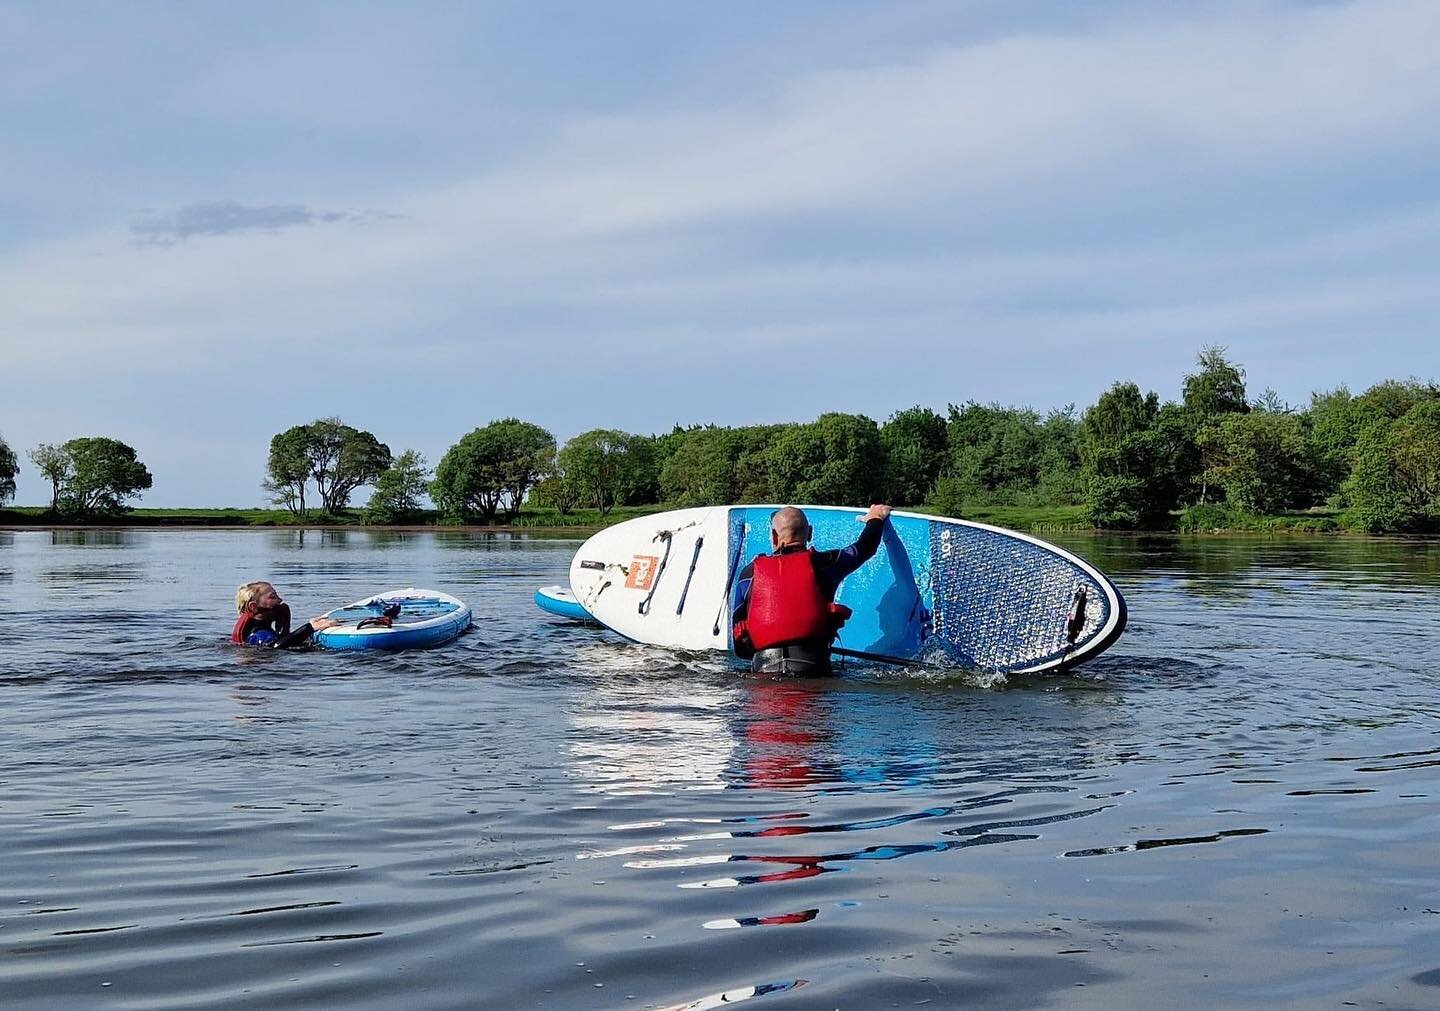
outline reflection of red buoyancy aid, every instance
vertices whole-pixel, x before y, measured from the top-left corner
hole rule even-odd
[[[828,643],[849,613],[849,609],[829,602],[816,577],[813,549],[776,555],[764,555],[755,559],[746,620],[746,628],[755,649],[761,650],[780,645],[815,640]]]

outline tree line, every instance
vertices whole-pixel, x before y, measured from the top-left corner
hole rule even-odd
[[[877,500],[953,515],[988,506],[1079,507],[1091,525],[1111,529],[1192,529],[1233,526],[1240,517],[1323,508],[1345,525],[1372,533],[1440,530],[1440,386],[1415,380],[1386,380],[1356,395],[1344,387],[1312,394],[1308,405],[1286,405],[1271,389],[1251,399],[1244,370],[1219,347],[1206,347],[1182,380],[1180,400],[1166,402],[1132,382],[1116,382],[1083,412],[1069,406],[1043,414],[1028,408],[968,402],[941,413],[921,405],[897,411],[881,424],[861,414],[827,413],[810,422],[743,426],[691,425],[653,436],[596,428],[559,444],[547,429],[515,417],[496,420],[461,437],[433,467],[414,449],[396,455],[374,435],[330,417],[288,429],[271,438],[263,486],[273,501],[299,519],[346,514],[358,488],[374,489],[361,515],[370,524],[428,520],[427,495],[443,522],[512,523],[526,506],[566,516],[583,507],[605,516],[617,506],[790,502],[863,506]],[[123,510],[126,498],[150,486],[150,474],[122,442],[95,438],[32,449],[30,458],[53,485],[52,511],[79,514]],[[15,491],[16,455],[0,440],[0,503]]]
[[[134,448],[116,439],[96,436],[72,439],[62,444],[41,444],[28,451],[28,458],[51,486],[52,492],[48,512],[59,517],[82,519],[121,515],[127,508],[127,500],[153,486],[153,476],[139,459]],[[19,468],[18,456],[0,436],[0,504],[10,501],[14,496]]]

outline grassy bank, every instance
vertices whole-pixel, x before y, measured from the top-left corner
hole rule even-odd
[[[303,522],[286,510],[217,508],[137,508],[121,516],[82,521],[58,518],[42,507],[20,507],[0,511],[0,526],[21,527],[77,526],[162,528],[185,527],[367,527],[358,511],[335,516],[312,511]],[[1172,516],[1173,526],[1167,532],[1218,534],[1227,533],[1323,533],[1352,532],[1343,513],[1325,510],[1257,516],[1222,505],[1210,504],[1190,507]],[[1094,531],[1082,505],[1041,506],[967,505],[958,510],[958,518],[1041,535],[1047,534]],[[619,506],[602,517],[596,509],[575,509],[563,515],[552,509],[524,509],[511,524],[498,523],[484,529],[507,530],[595,530],[639,516],[671,509],[671,505]],[[436,511],[424,511],[412,523],[389,525],[396,529],[426,527],[444,530],[458,527],[443,522]],[[941,515],[938,511],[923,505],[905,508]]]
[[[195,527],[281,527],[368,526],[359,511],[336,515],[310,511],[303,521],[287,510],[218,508],[135,508],[122,515],[82,519],[56,516],[43,507],[0,508],[0,526]],[[576,509],[564,514],[545,509],[522,510],[512,523],[496,522],[491,529],[596,529],[638,516],[663,511],[664,505],[614,507],[604,518],[597,510]],[[412,522],[392,525],[396,527],[419,527],[452,528],[433,510],[422,511]]]

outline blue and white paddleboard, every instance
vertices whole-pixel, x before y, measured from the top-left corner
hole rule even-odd
[[[595,620],[577,600],[569,589],[558,585],[540,587],[534,594],[534,602],[542,610],[550,614],[576,621],[595,623]]]
[[[338,626],[316,632],[313,640],[323,648],[339,650],[382,649],[395,650],[436,646],[454,639],[472,623],[472,613],[470,607],[453,596],[433,590],[408,588],[384,592],[328,612],[325,616],[343,623]],[[371,621],[385,615],[387,610],[394,615],[389,626]]]
[[[890,518],[878,554],[845,580],[836,599],[854,611],[835,644],[846,649],[1012,674],[1032,674],[1068,668],[1100,654],[1118,639],[1127,622],[1124,598],[1108,578],[1077,555],[1028,535],[968,521],[895,511]],[[677,510],[633,519],[598,532],[583,544],[571,563],[570,582],[576,602],[597,620],[632,640],[674,648],[729,650],[738,569],[769,549],[770,518],[776,506],[731,506]],[[813,546],[820,550],[844,547],[860,535],[863,510],[840,507],[802,506],[814,530]]]

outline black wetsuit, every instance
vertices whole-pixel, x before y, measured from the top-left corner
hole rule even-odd
[[[315,631],[309,622],[292,631],[290,627],[290,612],[288,606],[282,604],[272,612],[252,615],[244,627],[240,637],[241,641],[245,642],[251,634],[260,631],[269,631],[277,637],[270,642],[255,644],[267,648],[291,648],[306,644]]]
[[[744,635],[734,643],[735,655],[752,661],[752,669],[759,673],[825,674],[830,672],[830,639],[808,641],[770,648],[756,652],[748,637]],[[884,520],[873,519],[867,521],[861,534],[853,544],[843,548],[815,553],[813,560],[817,582],[827,601],[832,602],[842,580],[876,554],[883,534]],[[754,565],[753,560],[740,571],[737,592],[740,602],[733,612],[731,624],[743,621],[747,618]],[[789,554],[806,550],[805,546],[787,546],[778,554]]]

